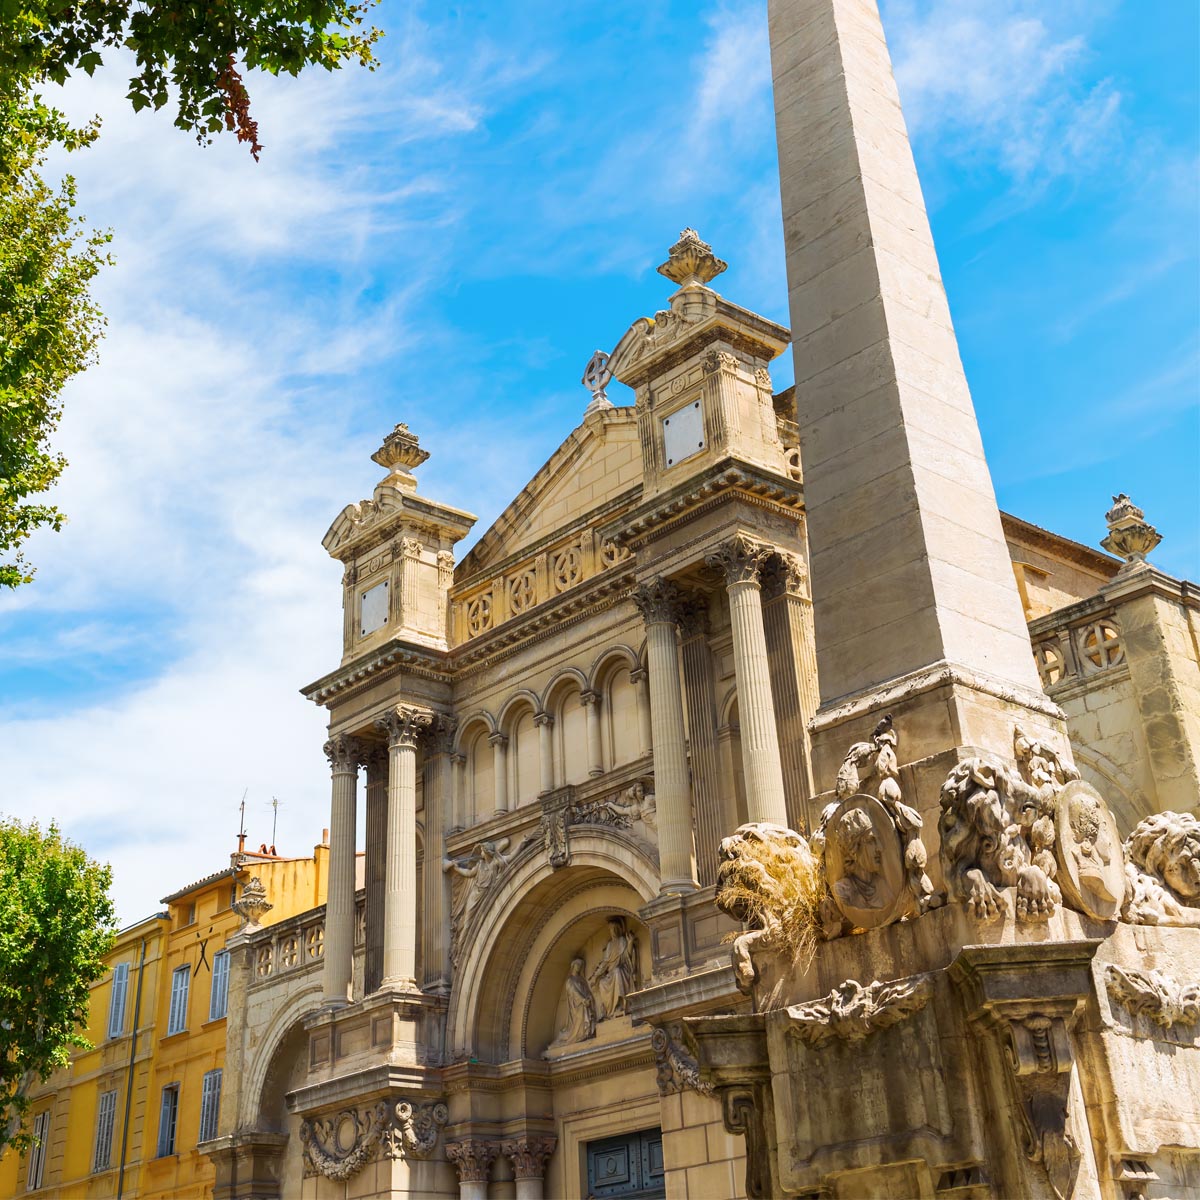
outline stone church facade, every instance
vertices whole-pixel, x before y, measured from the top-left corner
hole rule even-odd
[[[770,13],[793,327],[790,331],[721,296],[712,286],[726,265],[689,229],[659,269],[672,285],[663,310],[635,322],[584,374],[592,397],[580,423],[468,554],[454,555],[475,518],[421,494],[414,474],[429,452],[400,424],[373,456],[385,473],[370,498],[343,510],[323,542],[343,567],[343,661],[303,692],[328,710],[332,794],[327,908],[234,938],[222,1135],[210,1144],[220,1197],[596,1197],[1180,1195],[1200,1184],[1197,1038],[1200,904],[1200,609],[1194,589],[1144,563],[1158,536],[1125,496],[1113,504],[1106,555],[997,513],[872,0],[777,0]],[[355,891],[356,809],[365,796],[366,887]],[[791,345],[798,386],[776,393],[769,365]],[[604,391],[613,377],[634,391],[634,405],[615,407]],[[292,952],[303,922],[311,954]]]

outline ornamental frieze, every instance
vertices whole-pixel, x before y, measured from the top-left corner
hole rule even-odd
[[[422,1103],[401,1100],[380,1102],[366,1108],[348,1108],[334,1114],[306,1119],[300,1129],[305,1177],[320,1176],[340,1182],[349,1180],[369,1162],[378,1158],[392,1160],[425,1158],[434,1150],[441,1129],[448,1120],[448,1107],[442,1102]]]

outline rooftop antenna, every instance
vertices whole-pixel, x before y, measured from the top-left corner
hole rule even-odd
[[[246,797],[248,793],[248,786],[244,791],[240,806],[240,824],[238,838],[238,855],[244,854],[244,846],[246,837],[245,822]]]
[[[275,852],[277,823],[278,815],[278,810],[281,805],[281,801],[276,797],[272,795],[271,805],[273,812],[273,817],[271,847],[272,854],[276,853]]]

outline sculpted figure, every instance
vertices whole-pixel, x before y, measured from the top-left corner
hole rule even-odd
[[[1165,812],[1147,817],[1136,826],[1124,844],[1127,885],[1121,918],[1131,923],[1200,926],[1200,820],[1189,814]]]
[[[610,936],[602,952],[600,960],[589,977],[596,1003],[596,1020],[602,1020],[625,1014],[627,995],[636,987],[637,963],[636,939],[626,930],[623,918],[613,917],[608,920]]]
[[[462,931],[479,902],[508,867],[510,860],[504,853],[509,844],[509,839],[505,838],[496,841],[480,842],[465,859],[443,859],[443,872],[453,872],[467,881],[456,890],[452,901],[451,920],[452,929],[457,933]]]
[[[553,1045],[564,1045],[586,1040],[595,1036],[597,1019],[595,1001],[587,980],[584,975],[585,963],[583,957],[575,957],[572,961],[564,986],[564,994],[567,1004],[567,1022],[554,1040]]]
[[[1066,902],[1073,908],[1099,920],[1115,920],[1126,890],[1125,871],[1116,823],[1102,797],[1082,780],[1072,780],[1059,792],[1056,803],[1057,846],[1060,869],[1058,877]]]
[[[831,836],[840,848],[845,876],[830,885],[834,895],[845,904],[868,909],[881,908],[888,898],[881,887],[882,854],[870,818],[860,809],[851,809],[837,822]]]
[[[1048,832],[1037,823],[1053,812],[1053,794],[1042,797],[1010,773],[977,757],[958,763],[941,789],[940,854],[951,896],[966,903],[974,916],[987,921],[1003,915],[1006,904],[1000,888],[1016,886],[1016,919],[1027,921],[1046,920],[1062,898],[1053,878],[1056,866],[1044,838],[1054,839],[1052,820]]]
[[[656,826],[656,804],[654,792],[648,792],[641,781],[637,781],[622,792],[618,798],[609,801],[609,807],[619,815],[631,821],[641,820],[647,828],[653,830]]]
[[[777,947],[795,958],[814,945],[819,924],[818,911],[824,883],[817,860],[801,835],[782,826],[766,822],[744,824],[720,843],[716,903],[719,909],[750,928],[733,939],[732,956],[737,986],[749,994],[758,975],[751,956],[754,947]]]

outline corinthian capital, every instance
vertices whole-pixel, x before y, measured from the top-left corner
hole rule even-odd
[[[633,592],[632,599],[647,625],[658,623],[676,623],[679,606],[683,598],[680,590],[676,585],[661,577],[656,577],[648,582],[640,585]]]
[[[332,737],[325,743],[323,748],[334,772],[356,772],[364,757],[365,747],[359,739],[345,734],[339,734]]]
[[[457,718],[447,714],[435,713],[424,731],[424,745],[428,755],[450,754],[453,749],[454,736],[458,725]]]
[[[473,1138],[445,1144],[446,1157],[455,1167],[458,1174],[460,1183],[477,1182],[487,1182],[491,1165],[499,1153],[500,1149],[498,1142]]]
[[[414,750],[419,739],[432,723],[433,715],[428,711],[404,705],[397,705],[375,722],[376,728],[387,737],[389,747],[401,747]]]
[[[552,1135],[506,1140],[501,1145],[502,1153],[512,1161],[515,1179],[540,1179],[544,1177],[546,1165],[556,1146],[556,1138]]]
[[[807,595],[807,569],[801,555],[780,551],[771,556],[762,569],[761,580],[764,593],[769,599],[783,594],[802,597]]]
[[[773,552],[771,548],[756,541],[743,534],[737,534],[705,557],[706,564],[723,572],[728,586],[740,583],[758,583],[762,567]]]

